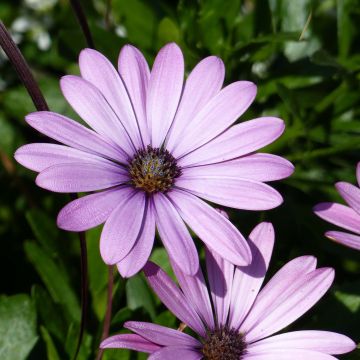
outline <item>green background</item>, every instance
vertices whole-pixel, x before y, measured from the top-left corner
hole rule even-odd
[[[296,170],[292,177],[274,185],[284,195],[285,203],[277,209],[265,212],[230,211],[230,217],[243,234],[247,234],[261,220],[273,221],[276,231],[276,244],[268,276],[293,257],[308,254],[316,255],[321,266],[333,266],[336,270],[335,284],[323,300],[289,329],[319,329],[339,331],[360,342],[360,253],[333,243],[323,236],[324,230],[335,228],[314,216],[311,208],[320,201],[341,201],[332,184],[340,180],[355,183],[355,167],[360,158],[360,29],[360,3],[356,0],[264,0],[152,1],[130,0],[112,0],[109,15],[106,0],[86,0],[83,4],[97,48],[115,63],[121,46],[130,42],[143,51],[150,63],[161,46],[170,41],[176,41],[184,51],[187,72],[202,58],[211,54],[219,55],[226,64],[226,83],[241,79],[255,82],[259,86],[256,101],[239,121],[266,115],[280,116],[286,123],[286,134],[265,150],[284,156],[295,164]],[[57,230],[55,223],[57,212],[68,201],[68,197],[38,189],[34,182],[35,174],[23,168],[14,161],[13,152],[22,144],[38,141],[42,137],[24,123],[24,116],[35,109],[4,54],[0,53],[0,262],[1,273],[0,304],[0,360],[42,359],[56,360],[70,358],[75,349],[80,317],[80,268],[79,245],[76,235]],[[59,92],[58,80],[63,74],[78,74],[77,55],[86,44],[67,0],[0,0],[0,17],[12,33],[33,71],[52,110],[77,118]],[[124,321],[131,319],[149,321],[175,327],[179,323],[160,303],[147,286],[141,274],[125,282],[116,274],[111,334],[120,332]],[[88,231],[89,277],[90,302],[85,336],[79,359],[94,359],[100,339],[106,304],[107,269],[100,259],[98,245],[100,229]],[[105,352],[104,359],[145,359],[144,355],[121,350]],[[152,257],[161,267],[169,268],[165,254],[158,242]],[[360,350],[356,351],[340,359],[360,359]]]

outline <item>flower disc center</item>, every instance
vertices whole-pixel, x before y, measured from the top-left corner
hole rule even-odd
[[[238,360],[242,358],[246,351],[246,345],[244,340],[243,335],[234,329],[230,329],[226,327],[223,327],[210,332],[205,340],[202,350],[202,352],[204,355],[204,359],[209,360]]]
[[[146,149],[142,149],[138,150],[129,165],[129,171],[132,183],[135,187],[143,190],[148,193],[161,192],[165,192],[170,189],[177,177],[181,175],[181,169],[177,166],[175,158],[166,150],[159,148],[152,148],[149,144]]]

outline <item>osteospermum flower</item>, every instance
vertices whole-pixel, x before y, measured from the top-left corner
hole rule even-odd
[[[39,173],[35,182],[42,188],[61,193],[94,192],[70,203],[60,211],[57,222],[60,228],[71,231],[82,231],[105,223],[100,240],[100,251],[105,262],[109,264],[117,263],[122,276],[130,276],[139,271],[146,262],[153,246],[156,226],[168,254],[189,274],[197,273],[199,256],[185,223],[213,250],[235,264],[244,265],[251,261],[251,254],[244,238],[231,223],[200,198],[229,207],[252,210],[271,209],[281,204],[282,198],[279,193],[264,182],[285,178],[293,172],[293,166],[283,158],[268,154],[253,153],[258,149],[272,142],[281,135],[284,129],[283,121],[273,117],[263,117],[231,126],[246,110],[254,99],[257,87],[249,81],[238,81],[223,88],[224,66],[219,58],[211,56],[201,61],[188,76],[184,85],[184,63],[181,51],[177,45],[172,43],[162,48],[156,58],[151,72],[142,54],[132,46],[125,46],[120,53],[117,71],[103,55],[94,50],[86,49],[81,52],[79,62],[81,76],[66,76],[61,79],[61,89],[67,101],[90,128],[54,112],[36,112],[28,115],[25,120],[37,130],[63,144],[30,144],[19,148],[15,155],[18,162]]]
[[[339,182],[335,185],[339,193],[349,206],[343,205],[341,204],[328,202],[319,204],[314,207],[314,211],[316,215],[329,222],[352,232],[351,233],[340,231],[329,231],[325,233],[328,238],[349,247],[360,250],[360,188],[347,182]],[[360,161],[357,165],[356,175],[358,184],[360,187]]]
[[[316,259],[311,256],[305,256],[294,259],[280,269],[259,293],[271,257],[274,241],[274,232],[271,223],[261,223],[250,234],[249,241],[253,257],[251,265],[244,267],[236,267],[212,252],[207,253],[206,261],[209,291],[200,268],[196,276],[187,276],[175,263],[173,267],[180,289],[168,275],[155,264],[148,262],[144,269],[145,274],[150,285],[167,308],[196,333],[196,337],[181,331],[150,323],[132,321],[125,323],[125,327],[136,333],[115,335],[102,342],[101,348],[124,348],[149,353],[149,360],[169,360],[178,359],[195,360],[199,359],[214,360],[330,360],[336,358],[330,355],[346,353],[353,350],[356,344],[346,336],[334,332],[310,330],[295,331],[274,335],[278,331],[288,326],[313,306],[324,294],[333,282],[334,270],[329,268],[316,268]]]

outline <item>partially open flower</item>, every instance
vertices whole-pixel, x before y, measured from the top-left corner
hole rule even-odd
[[[132,321],[125,323],[125,327],[136,334],[115,335],[103,341],[101,348],[124,348],[149,353],[149,360],[170,360],[177,359],[196,360],[200,359],[213,360],[305,360],[336,360],[332,355],[350,352],[356,347],[355,343],[344,335],[327,331],[307,330],[295,331],[273,335],[292,323],[312,307],[325,293],[333,282],[334,272],[331,268],[316,268],[316,259],[310,255],[297,258],[284,265],[261,290],[271,256],[274,242],[274,232],[271,223],[260,223],[249,236],[249,243],[252,250],[252,263],[246,267],[237,267],[208,250],[206,260],[209,289],[200,268],[196,276],[188,276],[174,263],[173,267],[180,289],[167,274],[156,265],[150,262],[144,268],[145,275],[150,285],[164,304],[181,321],[194,331],[195,337],[181,331],[150,323]]]
[[[351,233],[340,231],[329,231],[325,233],[328,238],[349,247],[360,250],[360,188],[347,182],[337,182],[336,187],[339,193],[349,206],[336,203],[320,203],[313,208],[316,215],[329,222],[353,233]],[[356,171],[358,185],[360,186],[360,161],[357,166],[357,173]]]
[[[14,154],[18,162],[39,173],[36,182],[39,186],[52,191],[65,193],[94,192],[70,203],[62,209],[58,217],[58,227],[71,231],[82,231],[105,223],[100,242],[101,255],[107,264],[117,264],[122,276],[130,276],[142,269],[150,254],[154,240],[156,227],[171,258],[188,274],[196,274],[199,264],[197,252],[188,230],[187,225],[213,250],[234,264],[245,265],[251,262],[251,254],[246,240],[230,222],[200,198],[225,206],[250,210],[264,210],[274,208],[282,203],[282,195],[264,182],[287,178],[293,171],[293,165],[281,157],[255,152],[278,138],[284,130],[284,121],[273,117],[263,117],[231,126],[249,107],[256,95],[256,85],[247,81],[237,81],[223,88],[224,66],[221,60],[214,56],[206,57],[191,71],[184,85],[184,61],[180,48],[172,43],[162,48],[156,58],[151,72],[142,54],[132,46],[125,46],[120,53],[118,71],[103,55],[94,50],[86,49],[81,52],[79,61],[81,76],[65,76],[61,81],[62,92],[69,103],[91,129],[61,115],[50,112],[34,112],[25,118],[33,128],[65,145],[43,143],[24,145]]]

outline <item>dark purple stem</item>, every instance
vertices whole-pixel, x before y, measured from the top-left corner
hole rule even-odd
[[[35,106],[38,111],[44,111],[49,110],[48,106],[44,97],[36,81],[33,76],[29,67],[27,63],[19,49],[15,43],[12,39],[8,31],[2,21],[0,21],[0,44],[2,48],[8,57],[11,63],[15,69],[20,79],[27,90]]]
[[[96,48],[90,31],[86,17],[79,0],[70,0],[71,5],[76,15],[77,19],[85,37],[88,47],[92,48],[92,49]]]

